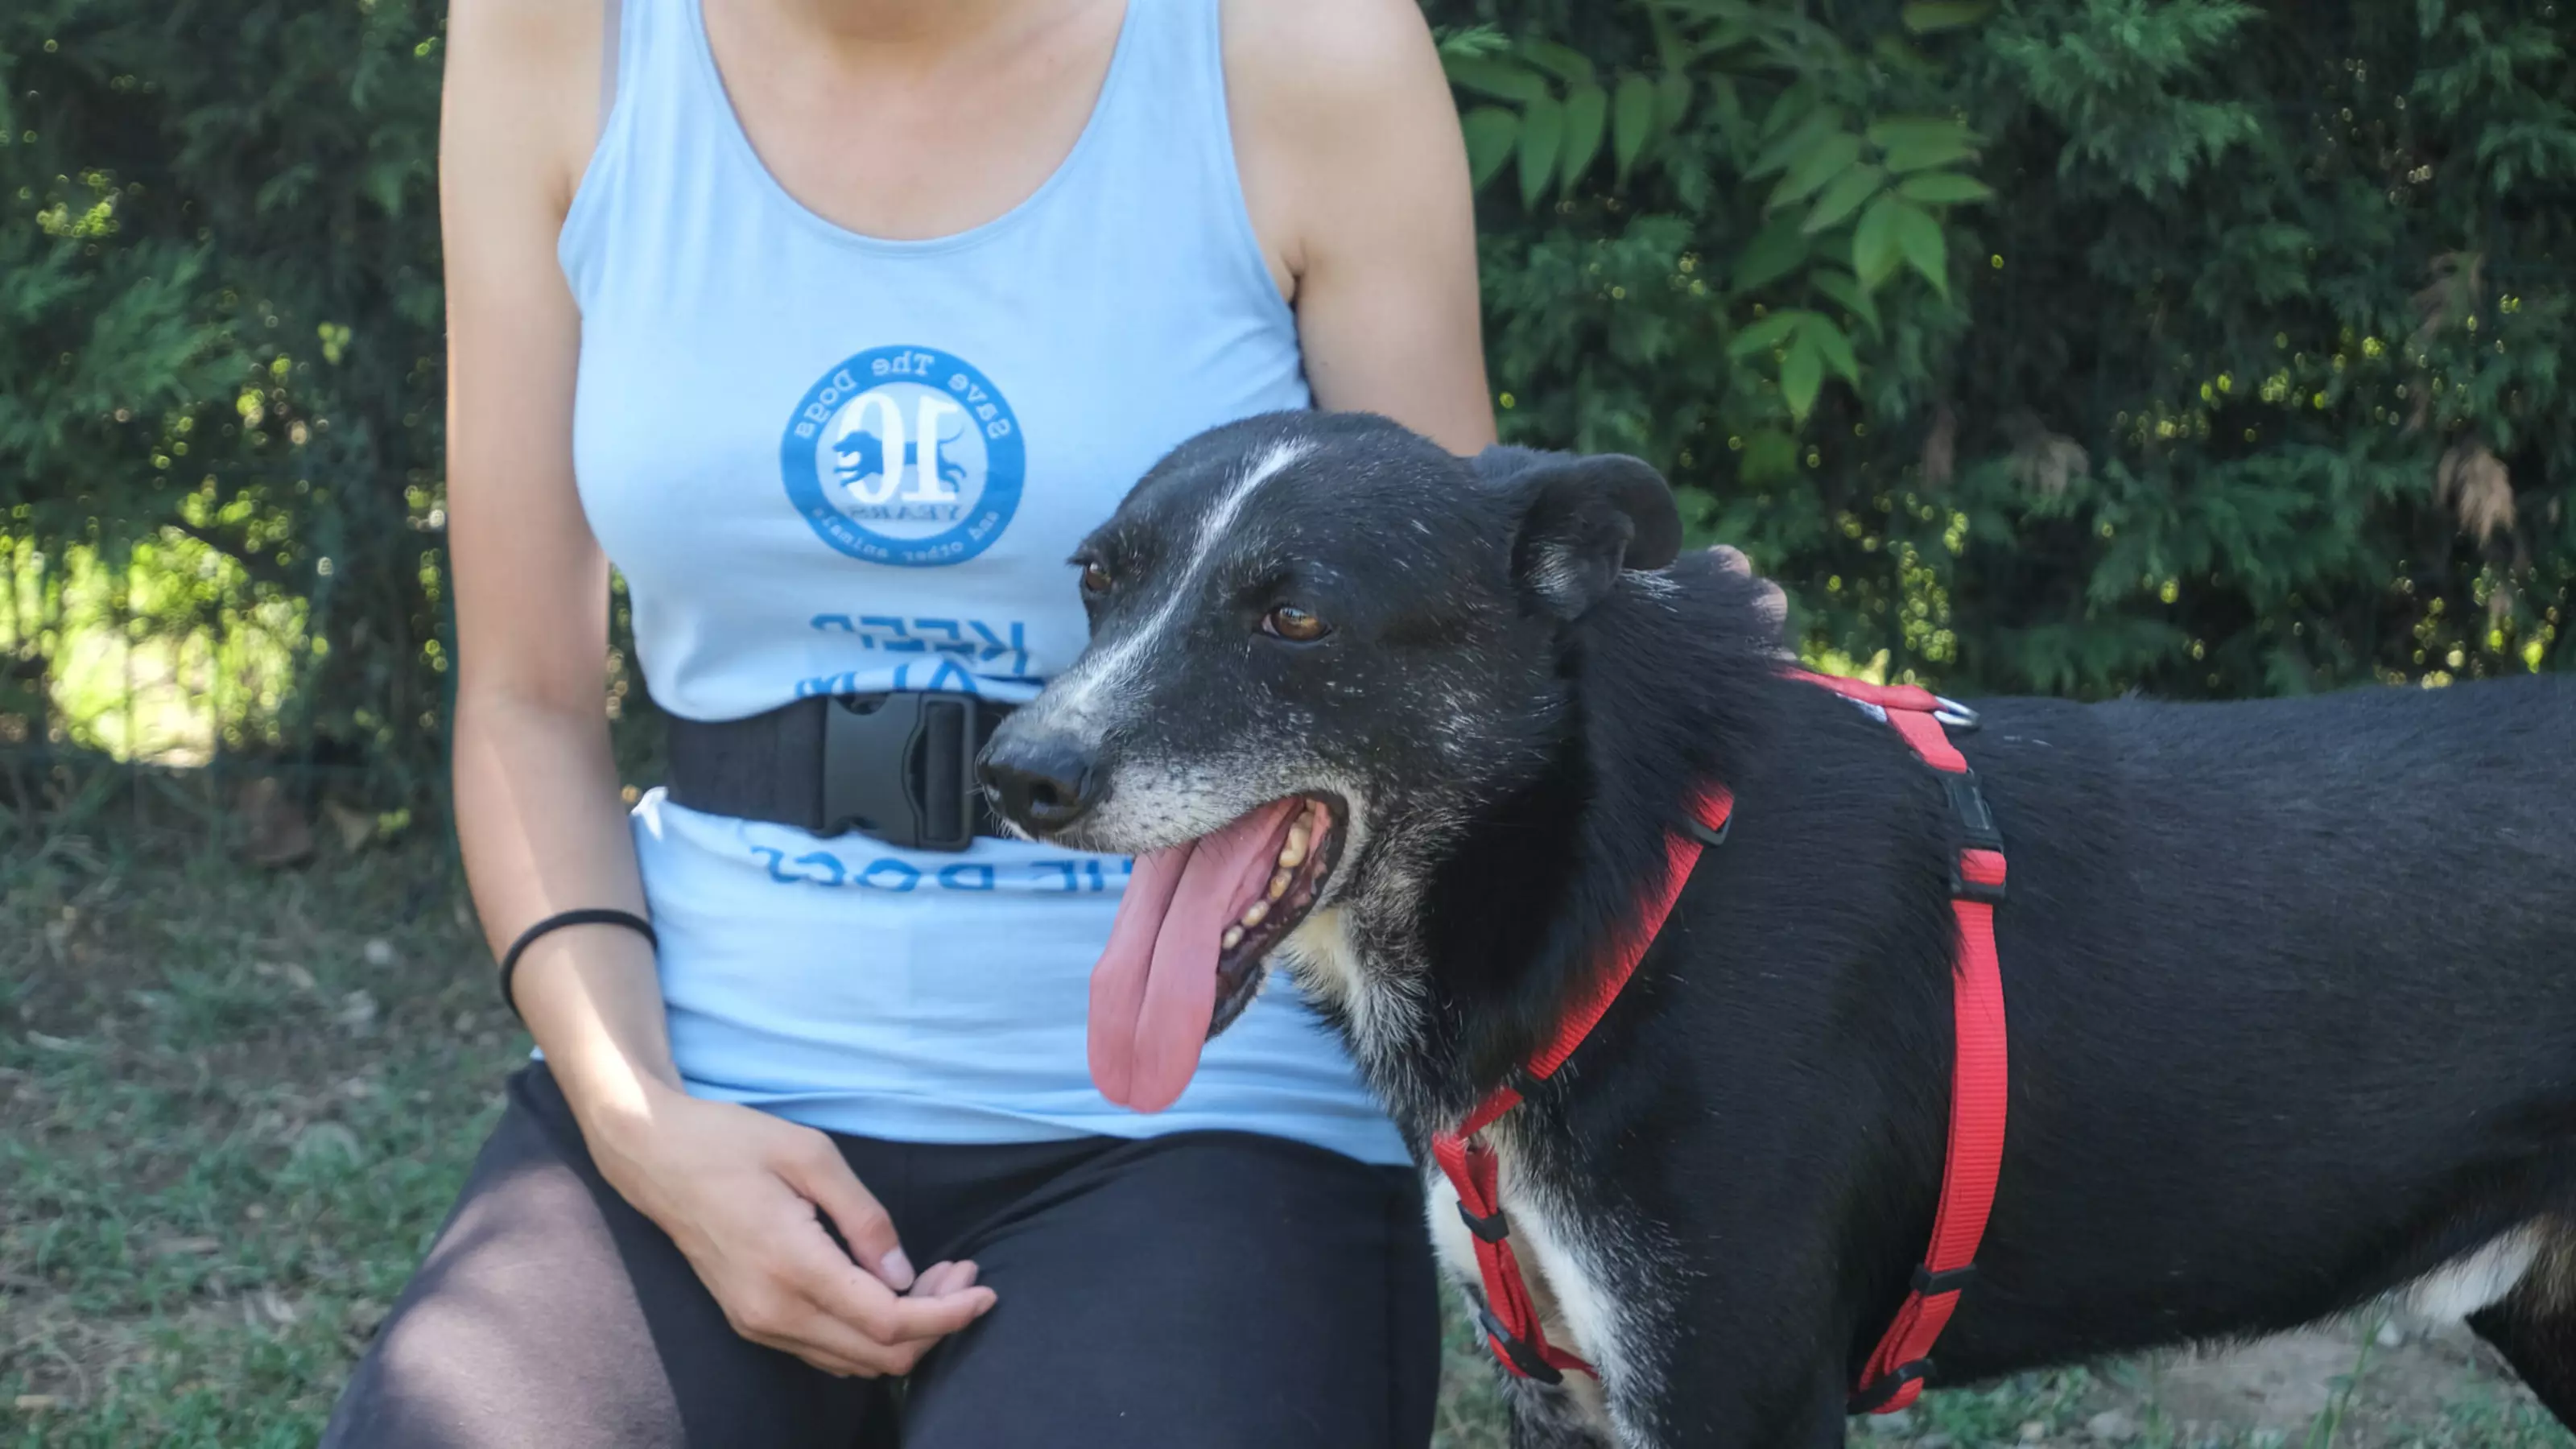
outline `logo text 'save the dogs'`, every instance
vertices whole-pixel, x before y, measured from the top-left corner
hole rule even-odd
[[[874,563],[920,567],[956,564],[982,553],[1006,528],[1018,506],[1025,479],[1026,451],[1016,415],[987,378],[970,365],[934,348],[901,345],[860,352],[827,372],[798,402],[781,443],[781,464],[788,495],[820,539],[845,554]]]

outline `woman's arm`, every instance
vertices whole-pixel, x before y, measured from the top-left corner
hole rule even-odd
[[[542,3],[510,12],[463,0],[452,18],[441,136],[441,190],[450,348],[448,536],[459,638],[454,784],[460,843],[477,904],[496,951],[537,918],[582,905],[645,909],[610,752],[602,699],[609,567],[589,531],[572,482],[571,415],[579,320],[552,253],[574,159],[587,151],[580,57],[595,88],[598,45],[581,43],[583,8],[597,24],[598,4]],[[651,1086],[676,1087],[650,954],[640,938],[607,926],[559,931],[531,949],[516,979],[517,1002],[582,1121],[639,1110]]]
[[[1454,103],[1426,23],[1413,0],[1227,0],[1224,18],[1229,104],[1248,204],[1275,277],[1294,301],[1310,383],[1321,406],[1383,413],[1465,455],[1496,439],[1482,354],[1472,188]],[[1786,619],[1785,595],[1766,579],[1762,614],[1775,631]],[[1743,553],[1722,545],[1715,549],[1721,568],[1751,574]]]
[[[448,541],[458,609],[458,695],[454,773],[459,836],[477,905],[496,950],[541,917],[578,906],[645,909],[637,863],[611,760],[604,702],[609,567],[586,522],[575,487],[570,443],[580,319],[555,259],[555,241],[597,127],[601,0],[456,0],[451,13],[441,137],[441,195],[450,337]],[[517,1002],[608,1181],[674,1237],[738,1330],[836,1373],[904,1372],[927,1344],[972,1320],[994,1301],[967,1264],[938,1264],[915,1281],[888,1219],[823,1134],[749,1109],[688,1098],[673,1064],[653,956],[641,937],[612,926],[554,931],[526,952],[514,981]],[[820,1229],[819,1207],[877,1274],[863,1273]]]
[[[1413,0],[1226,0],[1224,18],[1229,104],[1248,203],[1276,273],[1290,279],[1309,380],[1321,406],[1383,413],[1463,454],[1478,451],[1496,439],[1481,350],[1473,209],[1466,156],[1453,101],[1427,26]]]

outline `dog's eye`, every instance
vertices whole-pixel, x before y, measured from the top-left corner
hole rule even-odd
[[[1320,617],[1293,605],[1281,605],[1271,610],[1261,621],[1263,632],[1288,641],[1304,643],[1320,639],[1330,632],[1330,627]]]
[[[1095,598],[1103,596],[1112,588],[1113,580],[1107,569],[1098,560],[1083,561],[1079,588],[1085,596]]]

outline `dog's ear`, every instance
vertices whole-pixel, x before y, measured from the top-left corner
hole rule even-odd
[[[1611,591],[1622,569],[1655,570],[1674,562],[1681,544],[1682,524],[1669,485],[1649,464],[1628,455],[1565,455],[1499,447],[1489,449],[1475,461],[1479,475],[1505,490],[1519,509],[1513,551],[1514,577],[1560,619],[1580,618]]]

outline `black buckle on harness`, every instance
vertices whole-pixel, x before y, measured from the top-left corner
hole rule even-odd
[[[1488,1307],[1480,1302],[1478,1309],[1480,1323],[1489,1345],[1525,1376],[1545,1384],[1554,1385],[1562,1382],[1562,1373],[1538,1355],[1533,1347],[1510,1333]]]
[[[1938,772],[1951,810],[1965,839],[1963,849],[2002,853],[2004,841],[1973,770]],[[1954,898],[1993,904],[2001,903],[2006,897],[2006,886],[1967,879],[1956,855],[1950,863],[1950,893]]]
[[[1990,808],[1983,797],[1978,778],[1973,770],[1940,773],[1951,809],[1966,837],[1969,848],[2002,851],[2004,843]]]
[[[1500,1243],[1509,1237],[1509,1228],[1506,1216],[1499,1211],[1489,1216],[1480,1216],[1470,1211],[1461,1199],[1456,1205],[1459,1215],[1469,1230],[1477,1239],[1489,1243]]]
[[[1962,1291],[1976,1278],[1976,1266],[1972,1263],[1951,1270],[1933,1271],[1926,1265],[1917,1265],[1912,1274],[1912,1288],[1916,1294],[1927,1297]]]
[[[1731,830],[1733,817],[1731,813],[1714,828],[1695,817],[1687,820],[1682,827],[1686,833],[1706,846],[1715,847],[1724,845]]]
[[[900,848],[961,852],[973,844],[980,789],[974,775],[980,704],[974,695],[946,692],[897,692],[874,696],[836,696],[825,701],[822,746],[822,835],[857,829]]]
[[[1909,1383],[1929,1379],[1936,1366],[1930,1357],[1923,1357],[1899,1366],[1880,1379],[1860,1389],[1847,1400],[1847,1412],[1854,1415],[1874,1413],[1885,1406]]]

